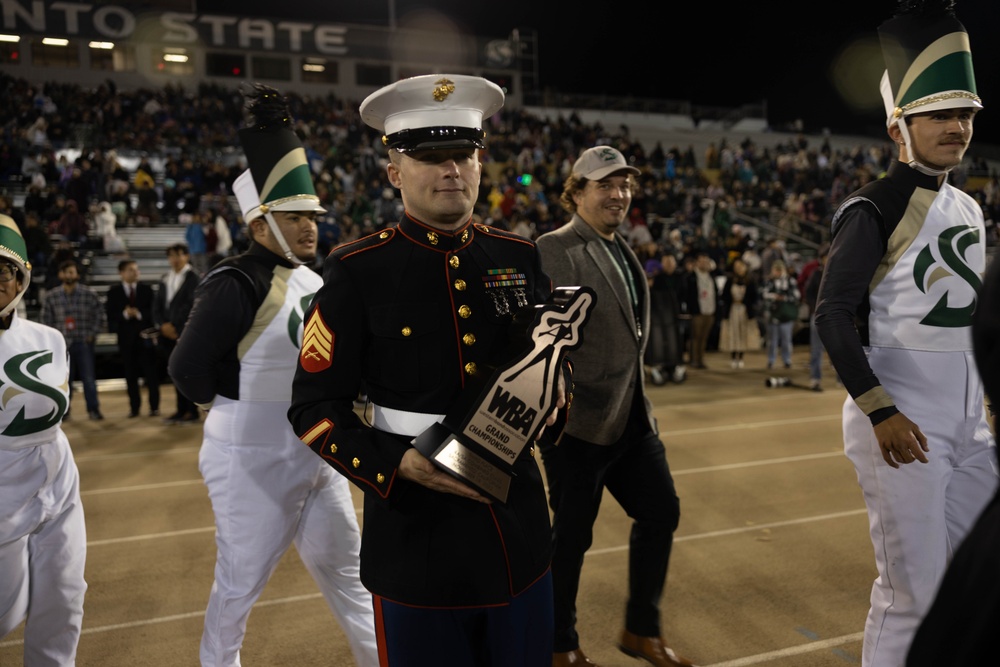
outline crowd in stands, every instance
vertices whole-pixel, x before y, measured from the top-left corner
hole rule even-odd
[[[38,84],[0,74],[0,91],[7,102],[0,110],[0,188],[23,192],[23,206],[14,207],[12,195],[0,196],[0,211],[12,216],[22,227],[33,263],[42,270],[76,247],[111,252],[127,251],[114,233],[125,226],[184,225],[194,264],[203,272],[216,258],[243,250],[248,242],[231,191],[232,182],[244,168],[236,131],[244,123],[241,89],[202,85],[191,91],[169,85],[160,89],[119,91],[112,82],[91,91],[72,84]],[[877,142],[847,150],[832,149],[828,140],[800,136],[763,146],[749,139],[712,143],[701,156],[689,146],[642,145],[624,126],[614,130],[582,122],[574,113],[550,121],[509,107],[490,119],[477,215],[485,223],[533,238],[564,223],[569,218],[558,202],[562,184],[580,150],[598,144],[613,144],[643,172],[628,222],[623,230],[642,261],[675,254],[682,268],[703,251],[710,255],[717,275],[724,275],[736,257],[744,257],[759,281],[769,274],[759,255],[780,245],[783,235],[828,229],[831,214],[845,195],[884,172],[894,155],[890,144]],[[319,221],[321,257],[335,245],[394,224],[401,212],[401,202],[384,174],[385,155],[378,138],[359,119],[357,102],[335,96],[307,97],[288,92],[289,107],[313,169],[317,192],[328,211]],[[997,221],[1000,217],[1000,182],[987,163],[970,155],[966,165],[952,173],[952,183],[969,191],[984,207],[990,246],[998,245]],[[737,216],[746,213],[774,224],[778,231],[762,235]],[[791,254],[783,257],[794,275],[810,257]],[[124,154],[136,156],[134,168],[125,168]]]

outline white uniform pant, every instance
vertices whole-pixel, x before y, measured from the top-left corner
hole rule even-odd
[[[849,396],[844,405],[843,422],[846,454],[855,467],[866,503],[878,574],[871,591],[871,607],[865,624],[862,667],[902,667],[915,631],[932,602],[949,561],[998,486],[993,437],[985,420],[982,391],[971,353],[933,353],[874,347],[869,353],[869,362],[902,413],[917,424],[929,441],[928,463],[912,462],[894,470],[883,459],[870,422]]]
[[[313,577],[347,637],[358,667],[378,666],[372,597],[359,580],[360,531],[347,480],[334,471],[294,435],[286,417],[287,404],[251,403],[217,399],[206,420],[199,464],[215,514],[217,551],[215,577],[207,608],[200,652],[202,666],[229,667],[240,666],[240,652],[250,611],[280,560],[293,542],[305,567]]]
[[[79,491],[79,475],[66,436],[60,431],[56,440],[47,444],[14,450],[0,450],[0,637],[5,636],[26,619],[24,630],[24,667],[66,667],[74,665],[82,625],[84,597],[87,587],[84,577],[87,544],[84,514]]]

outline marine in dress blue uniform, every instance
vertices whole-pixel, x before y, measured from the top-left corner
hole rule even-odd
[[[551,288],[533,241],[472,221],[480,170],[476,151],[484,146],[482,120],[498,110],[504,99],[499,87],[475,76],[434,75],[403,80],[374,93],[361,106],[362,119],[381,132],[391,153],[390,179],[401,191],[406,212],[398,224],[381,232],[335,248],[323,265],[324,282],[308,313],[289,417],[299,437],[332,467],[364,491],[365,505],[361,554],[361,581],[375,596],[381,660],[391,667],[420,665],[546,667],[551,663],[552,604],[549,571],[551,530],[541,476],[532,448],[526,448],[514,464],[514,476],[507,503],[489,503],[441,471],[435,473],[448,488],[440,491],[405,477],[408,461],[422,458],[409,442],[426,427],[443,418],[468,391],[505,360],[518,335],[515,316],[521,308],[545,301]],[[363,388],[372,404],[372,427],[355,413],[353,402]],[[449,208],[454,221],[443,225],[434,206]]]

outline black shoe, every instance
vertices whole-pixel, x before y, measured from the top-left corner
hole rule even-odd
[[[181,417],[181,413],[177,412],[163,419],[164,424],[174,424],[179,423]]]
[[[132,411],[130,411],[127,416],[129,418],[135,418],[139,416],[139,412],[136,410]]]
[[[91,420],[103,420],[104,418],[99,410],[92,410],[87,412]]]
[[[177,420],[177,422],[186,423],[200,422],[199,416],[196,414],[190,414],[182,417]]]
[[[150,410],[149,415],[151,417],[155,417],[160,415],[158,414],[160,414],[158,409],[154,409]]]

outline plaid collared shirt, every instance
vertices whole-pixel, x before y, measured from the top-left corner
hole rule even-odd
[[[40,317],[42,323],[53,327],[60,331],[68,344],[85,341],[106,330],[107,326],[105,310],[97,295],[90,287],[78,283],[73,293],[67,293],[62,285],[52,289],[45,298]]]

